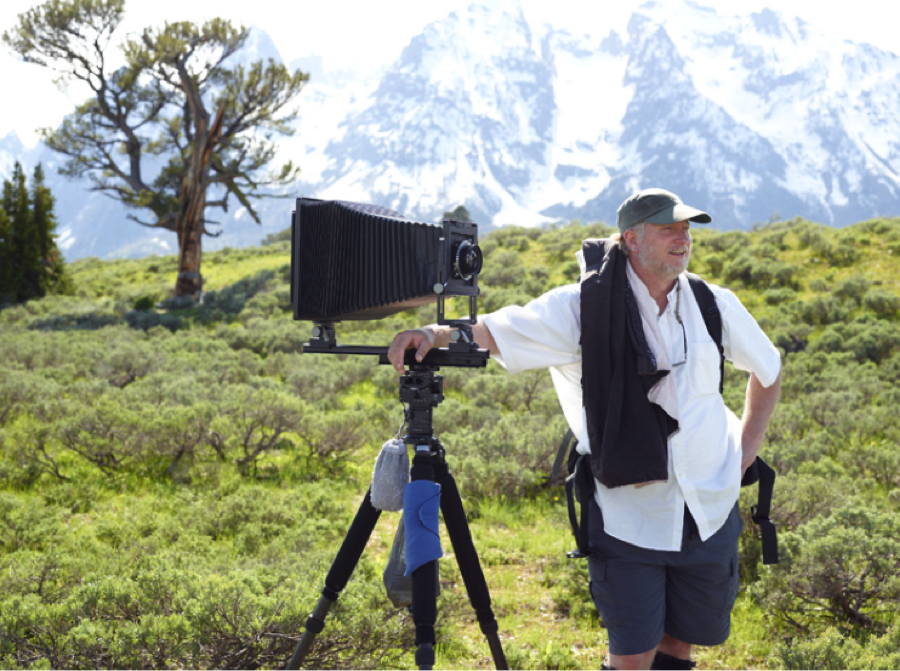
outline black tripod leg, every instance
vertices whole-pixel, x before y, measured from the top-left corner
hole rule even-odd
[[[290,670],[298,670],[316,635],[324,629],[325,624],[324,620],[332,605],[346,585],[360,559],[382,511],[371,506],[371,490],[367,492],[325,580],[325,587],[314,611],[305,624],[305,631],[286,668]]]
[[[498,633],[499,627],[492,609],[488,588],[478,557],[470,531],[456,482],[445,463],[435,465],[435,479],[441,486],[441,508],[443,517],[466,588],[471,603],[475,611],[480,627],[488,642],[496,669],[509,669]]]
[[[418,669],[431,670],[435,662],[434,646],[436,642],[435,625],[437,612],[436,601],[438,575],[437,560],[432,560],[412,571],[412,615],[416,630],[415,640],[416,644],[415,661]],[[417,452],[413,459],[410,475],[411,481],[434,480],[433,457],[429,449]]]
[[[437,560],[433,560],[421,566],[412,573],[412,614],[416,629],[415,641],[417,646],[415,654],[416,667],[421,670],[429,670],[433,668],[435,661],[435,655],[434,646],[436,642],[435,627],[437,613],[436,604],[437,583],[438,579]]]

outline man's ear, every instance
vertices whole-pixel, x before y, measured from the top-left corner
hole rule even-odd
[[[638,245],[638,236],[636,232],[632,229],[628,229],[622,233],[622,237],[628,247],[630,251],[637,251]]]

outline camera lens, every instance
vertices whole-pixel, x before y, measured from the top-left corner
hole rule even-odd
[[[479,246],[470,240],[464,240],[457,246],[454,257],[454,272],[456,276],[464,280],[469,280],[473,275],[477,275],[481,270],[483,265],[483,255]]]

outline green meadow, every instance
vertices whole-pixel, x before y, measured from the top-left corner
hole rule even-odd
[[[369,484],[375,456],[404,420],[396,372],[371,357],[302,354],[312,324],[293,321],[289,304],[289,244],[276,236],[260,247],[206,253],[203,265],[206,292],[201,304],[174,302],[175,257],[112,261],[80,260],[69,265],[75,296],[51,296],[1,310],[0,320],[0,668],[279,668],[286,664],[318,599],[328,569]],[[782,398],[770,425],[763,455],[778,471],[773,517],[779,529],[781,564],[763,567],[757,529],[749,520],[756,490],[742,492],[741,589],[727,645],[696,651],[697,668],[900,668],[900,386],[900,219],[894,217],[834,229],[799,219],[760,226],[748,233],[695,229],[691,271],[735,291],[784,354]],[[510,376],[493,361],[484,370],[444,369],[446,400],[434,411],[434,423],[463,498],[512,669],[598,669],[606,653],[606,634],[589,598],[586,563],[565,558],[573,547],[563,488],[549,473],[566,426],[546,370]],[[380,581],[400,515],[384,512],[354,574],[304,663],[306,668],[414,668],[414,628],[408,612],[391,607]],[[501,228],[483,237],[480,313],[526,301],[559,284],[578,281],[577,251],[583,238],[608,235],[611,228],[574,223],[550,229]],[[437,669],[493,668],[490,653],[476,622],[445,535],[437,629]],[[387,345],[396,331],[436,320],[431,306],[380,320],[338,324],[340,344]],[[727,366],[725,400],[740,414],[747,376]]]

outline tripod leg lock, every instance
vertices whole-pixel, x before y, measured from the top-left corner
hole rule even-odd
[[[307,620],[305,624],[305,630],[313,634],[318,634],[325,629],[325,621],[311,616]]]
[[[488,635],[497,634],[499,631],[499,625],[492,611],[488,619],[486,618],[483,622],[479,617],[479,622],[480,628],[483,634]]]

